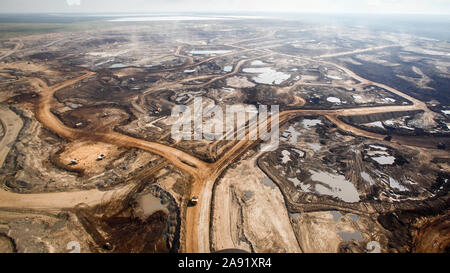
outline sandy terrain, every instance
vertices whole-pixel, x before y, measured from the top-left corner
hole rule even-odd
[[[214,216],[212,220],[212,249],[216,251],[227,249],[242,249],[248,251],[253,250],[257,252],[284,252],[297,253],[301,252],[292,229],[281,193],[278,188],[265,185],[260,181],[268,178],[255,164],[256,154],[250,159],[243,160],[234,168],[228,169],[216,187],[214,194]]]
[[[332,213],[339,215],[338,218],[329,212],[317,212],[291,215],[294,229],[298,237],[298,239],[304,252],[309,253],[335,253],[339,251],[339,245],[344,241],[339,233],[343,232],[352,234],[359,231],[355,222],[347,217],[342,219],[342,215],[336,211]],[[363,236],[358,236],[360,240],[364,241]]]
[[[19,116],[18,116],[5,105],[0,105],[0,112],[1,120],[4,130],[4,135],[0,142],[0,167],[2,166],[9,152],[12,145],[16,139],[23,125],[23,123]]]
[[[109,202],[114,199],[125,195],[134,188],[134,185],[130,184],[114,190],[105,192],[97,189],[93,190],[74,192],[49,193],[37,194],[20,194],[7,192],[2,189],[0,192],[0,197],[2,201],[0,203],[0,208],[15,208],[30,209],[53,210],[58,210],[68,208],[72,208],[80,204],[86,204],[90,206],[94,206],[100,204]]]
[[[118,146],[103,143],[87,141],[74,141],[67,145],[62,153],[58,155],[58,159],[65,165],[69,165],[73,159],[77,159],[77,164],[73,166],[72,165],[73,169],[81,170],[83,174],[89,176],[97,174],[101,174],[105,167],[111,164],[112,160],[118,157],[124,150],[117,147]],[[106,157],[102,160],[97,160],[102,153]]]
[[[28,78],[35,90],[40,91],[36,109],[36,118],[47,128],[61,137],[73,141],[60,156],[62,162],[67,163],[74,158],[80,159],[79,167],[88,173],[95,174],[108,163],[108,159],[99,163],[95,160],[101,151],[107,158],[120,154],[120,147],[141,149],[162,156],[171,164],[190,175],[192,179],[190,194],[200,197],[200,203],[194,207],[187,208],[184,229],[185,235],[184,252],[208,252],[212,249],[239,248],[261,252],[302,252],[296,239],[306,242],[304,251],[311,250],[315,240],[303,236],[301,231],[313,230],[322,235],[326,232],[317,227],[314,221],[299,226],[300,236],[293,231],[283,198],[278,188],[268,187],[260,182],[266,176],[255,165],[256,156],[251,160],[244,160],[234,169],[228,167],[258,142],[248,140],[236,141],[224,155],[214,163],[207,163],[186,152],[168,145],[144,140],[109,130],[93,131],[70,128],[51,112],[56,103],[54,95],[56,91],[80,83],[96,74],[88,71],[84,75],[49,86],[41,78]],[[295,110],[283,112],[278,116],[282,123],[298,116],[310,114],[325,116],[342,130],[358,135],[381,140],[384,136],[359,129],[340,121],[337,117],[355,115],[414,110],[425,110],[429,119],[433,114],[423,102],[383,84],[369,81],[359,76],[351,70],[333,63],[270,51],[279,41],[256,48],[237,46],[240,50],[194,62],[193,58],[182,54],[182,45],[176,48],[174,55],[186,59],[186,63],[178,67],[166,69],[161,73],[199,66],[213,60],[246,52],[259,52],[262,56],[236,61],[232,72],[219,75],[209,74],[183,78],[171,83],[162,83],[146,90],[136,97],[142,97],[158,90],[184,87],[180,84],[202,80],[208,81],[190,85],[199,88],[227,78],[227,82],[237,87],[249,87],[250,82],[236,76],[242,66],[250,60],[276,55],[328,65],[343,71],[350,77],[359,81],[359,86],[374,85],[387,90],[412,102],[413,105],[372,107],[337,110]],[[26,208],[55,210],[73,207],[80,203],[94,205],[110,201],[129,192],[134,185],[128,185],[106,192],[97,190],[43,194],[30,194],[24,195],[0,191],[0,208]],[[6,117],[2,117],[6,130],[5,136],[0,143],[0,164],[10,151],[5,147],[15,139],[21,127],[20,120],[5,109],[0,108]],[[329,233],[327,238],[329,242],[321,242],[319,249],[325,251],[336,251],[337,234]],[[325,58],[364,52],[389,47],[385,46],[319,56]],[[278,89],[278,93],[288,93],[296,87],[306,83],[298,81],[293,86]],[[305,100],[298,95],[290,106],[304,106]],[[214,206],[221,208],[214,210],[214,218],[210,220],[211,202],[214,193]],[[317,219],[331,225],[329,215],[321,215]],[[210,222],[219,228],[210,230]],[[19,43],[11,53],[21,48]],[[38,66],[30,66],[30,69],[42,69]],[[133,101],[138,109],[143,106],[138,103]],[[216,182],[218,184],[215,192],[212,191]],[[225,171],[224,178],[218,178]],[[331,88],[339,85],[329,84]],[[209,242],[211,233],[213,241]],[[257,38],[242,41],[249,41]]]

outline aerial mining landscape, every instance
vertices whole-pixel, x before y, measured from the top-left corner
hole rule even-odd
[[[450,252],[449,178],[450,170],[450,42],[410,33],[371,29],[359,26],[305,22],[300,20],[243,16],[165,15],[164,16],[95,18],[101,27],[67,29],[0,36],[0,252],[65,253],[75,251],[87,253],[181,253],[240,251],[255,253],[368,253]],[[173,137],[170,130],[177,121],[171,113],[175,106],[183,105],[195,112],[195,98],[202,98],[201,108],[217,106],[224,110],[229,106],[279,106],[278,146],[273,149],[264,149],[265,140],[233,139],[237,125],[233,123],[221,138],[181,140]],[[247,118],[244,130],[247,137],[257,128],[253,119]]]

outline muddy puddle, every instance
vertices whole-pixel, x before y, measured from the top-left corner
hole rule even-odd
[[[140,197],[139,196],[138,203],[140,208],[142,209],[144,218],[145,217],[147,217],[153,214],[158,211],[162,211],[167,214],[169,214],[168,205],[169,204],[162,204],[162,200],[156,197],[151,194],[147,194]]]
[[[316,185],[315,189],[319,194],[332,196],[340,199],[346,202],[356,202],[360,201],[359,194],[354,185],[350,181],[346,180],[343,175],[337,175],[325,172],[317,171],[311,171],[312,174],[311,179],[322,183]]]

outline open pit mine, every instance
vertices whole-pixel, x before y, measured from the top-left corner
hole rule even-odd
[[[419,35],[343,25],[328,25],[275,18],[227,16],[192,17],[148,16],[149,20],[126,18],[93,17],[67,23],[66,29],[18,33],[1,28],[0,51],[0,252],[66,253],[76,251],[84,253],[204,253],[225,251],[263,253],[368,253],[450,252],[449,178],[450,172],[450,43],[444,40],[423,38]],[[200,122],[193,122],[183,139],[176,139],[171,132],[178,121],[172,110],[179,105]],[[232,105],[246,109],[241,126],[222,117]],[[258,124],[261,113],[262,106],[267,106],[269,114],[266,124]],[[202,132],[207,124],[216,124],[214,137]],[[264,125],[276,139],[262,138],[259,132]],[[203,111],[198,112],[195,102],[199,97]],[[270,114],[270,106],[278,106],[278,114]],[[86,20],[98,24],[86,26]]]

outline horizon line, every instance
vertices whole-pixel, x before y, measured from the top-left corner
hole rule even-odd
[[[450,12],[446,13],[437,13],[425,12],[421,13],[417,12],[363,12],[351,11],[347,12],[339,11],[273,11],[166,11],[163,10],[159,11],[51,11],[47,12],[41,11],[15,12],[1,11],[0,15],[12,15],[41,14],[55,15],[58,14],[70,14],[74,15],[79,14],[87,14],[91,15],[100,14],[118,14],[145,15],[162,14],[160,13],[169,14],[181,14],[185,13],[196,14],[263,14],[269,15],[284,14],[313,14],[336,15],[434,15],[438,16],[443,15],[450,15]]]

